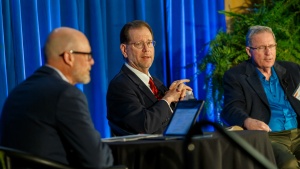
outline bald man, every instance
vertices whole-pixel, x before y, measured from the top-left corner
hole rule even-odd
[[[112,166],[113,162],[111,151],[107,145],[101,142],[101,137],[98,131],[94,127],[89,113],[87,100],[84,94],[77,88],[74,85],[78,83],[86,84],[90,82],[90,71],[94,61],[91,55],[91,48],[88,40],[84,34],[74,29],[63,27],[54,30],[49,36],[45,45],[46,65],[41,67],[23,82],[16,87],[9,95],[3,107],[1,120],[2,136],[1,145],[25,151],[52,160],[73,166],[79,168],[99,168]]]

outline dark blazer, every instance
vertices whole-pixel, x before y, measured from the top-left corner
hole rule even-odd
[[[169,121],[172,114],[171,110],[169,106],[166,102],[162,100],[158,101],[149,88],[127,67],[124,64],[120,72],[112,79],[109,85],[107,95],[107,116],[108,120],[123,129],[131,133],[136,133],[161,134],[164,130]],[[154,82],[158,89],[162,96],[168,89],[164,86],[162,82],[155,78],[153,78]]]
[[[258,75],[256,71],[256,67],[251,63],[251,60],[248,60],[229,70],[224,74],[224,108],[220,116],[230,125],[236,125],[243,126],[244,120],[249,117],[261,120],[267,124],[269,123],[271,112],[267,98],[262,85],[259,79]],[[292,96],[294,92],[300,83],[300,66],[294,63],[281,61],[276,61],[274,65],[275,70],[279,79],[281,85],[287,97],[298,116],[298,123],[299,125],[300,109],[300,101]]]
[[[107,145],[101,142],[101,137],[99,133],[94,127],[91,118],[86,97],[79,89],[63,80],[56,71],[49,67],[43,66],[14,89],[9,95],[3,107],[1,120],[2,136],[1,145],[14,148],[35,154],[43,157],[79,168],[98,168],[111,166],[113,162],[111,151]]]

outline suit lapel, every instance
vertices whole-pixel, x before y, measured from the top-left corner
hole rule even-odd
[[[159,80],[157,78],[153,77],[154,82],[157,88],[158,88],[159,94],[160,95],[163,97],[165,95],[165,91],[167,90],[163,83]]]
[[[246,66],[246,70],[245,74],[247,77],[246,79],[249,84],[263,102],[264,104],[268,105],[268,102],[267,97],[264,90],[259,78],[258,77],[255,66],[250,61]]]
[[[280,65],[276,63],[275,62],[274,68],[277,75],[280,83],[287,96],[292,95],[293,91],[292,80],[288,74],[286,73],[286,69]],[[289,84],[291,85],[288,85]]]
[[[125,66],[127,65],[123,65],[121,70],[138,86],[142,93],[143,92],[151,101],[156,102],[157,100],[157,99],[147,86],[143,83],[143,81],[139,79],[139,77],[134,74],[130,69]],[[154,80],[155,84],[157,83]]]

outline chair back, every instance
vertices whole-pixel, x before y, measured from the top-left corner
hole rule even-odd
[[[132,135],[135,133],[131,133],[121,128],[112,122],[110,121],[108,121],[108,123],[110,127],[111,131],[114,137],[115,136],[121,136]]]
[[[46,159],[18,150],[6,147],[0,146],[0,169],[75,169],[71,167],[57,162],[56,162]]]

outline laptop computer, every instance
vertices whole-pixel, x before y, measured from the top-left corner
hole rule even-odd
[[[182,101],[178,102],[176,106],[172,116],[167,127],[166,128],[163,134],[165,136],[185,136],[193,125],[194,125],[204,105],[204,101],[202,100],[185,100],[187,101]]]
[[[179,139],[184,137],[195,123],[199,115],[203,108],[205,101],[201,100],[197,100],[193,99],[195,100],[189,100],[179,101],[176,106],[174,110],[168,125],[163,133],[164,134],[141,134],[122,136],[113,137],[105,139],[101,139],[105,142],[124,141],[130,141],[142,139]]]

